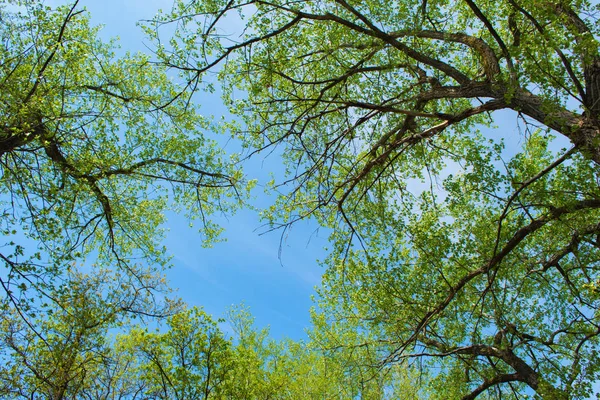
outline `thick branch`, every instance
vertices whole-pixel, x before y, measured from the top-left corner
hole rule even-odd
[[[542,396],[542,398],[554,400],[565,399],[569,396],[563,391],[556,388],[548,382],[526,362],[518,356],[510,349],[480,344],[448,349],[445,345],[435,340],[427,338],[419,338],[426,344],[434,347],[442,352],[435,356],[444,357],[451,355],[461,355],[484,356],[498,358],[515,370],[514,374],[504,374],[485,380],[483,384],[470,394],[462,398],[465,399],[473,399],[484,391],[491,387],[501,383],[513,381],[519,381],[525,383]]]
[[[555,45],[551,44],[553,49],[560,59],[568,74],[573,83],[577,89],[579,96],[583,99],[585,98],[585,94],[584,89],[580,81],[575,74],[575,73],[570,62],[560,48]],[[534,26],[539,33],[546,36],[546,31],[542,24],[533,17],[533,15],[524,9],[514,0],[507,0],[513,7],[527,18]]]
[[[587,200],[583,200],[561,207],[552,209],[546,214],[534,220],[529,224],[516,231],[512,237],[508,240],[502,249],[479,268],[464,276],[455,284],[449,288],[447,296],[421,318],[414,330],[413,334],[404,342],[402,346],[387,358],[392,359],[402,352],[408,345],[416,340],[421,334],[427,325],[438,315],[443,312],[454,299],[457,294],[468,284],[477,277],[488,272],[499,265],[508,254],[521,244],[526,237],[540,229],[547,224],[564,216],[583,210],[600,208],[600,200],[596,199],[591,199]]]
[[[461,43],[475,50],[481,56],[484,72],[489,81],[496,79],[500,72],[500,67],[496,55],[491,47],[486,42],[479,38],[462,33],[452,33],[436,31],[422,30],[421,31],[411,32],[397,32],[391,33],[391,36],[398,38],[408,36],[413,36],[423,38],[428,38],[451,42]]]
[[[43,138],[44,145],[46,153],[57,165],[64,173],[78,180],[84,180],[88,185],[101,205],[106,220],[109,228],[109,237],[112,245],[114,241],[113,234],[114,221],[113,220],[112,209],[108,198],[98,185],[97,178],[80,173],[75,167],[69,163],[60,150],[56,142],[51,139]]]
[[[592,119],[577,115],[567,110],[556,104],[546,103],[539,97],[526,90],[520,89],[513,94],[511,101],[511,108],[524,114],[555,130],[568,138],[588,158],[600,165],[600,147],[598,144],[600,141],[600,126]]]
[[[293,21],[305,19],[310,20],[330,21],[347,27],[354,31],[380,40],[399,50],[414,60],[422,63],[436,69],[452,78],[460,84],[465,84],[471,81],[469,77],[450,65],[421,53],[406,45],[400,42],[390,34],[379,29],[371,23],[367,24],[370,28],[366,28],[353,22],[347,20],[331,13],[321,14],[308,13],[271,4],[267,2],[260,1],[258,4],[264,4],[279,8],[283,11],[296,15]],[[338,0],[343,6],[350,9],[355,15],[359,15],[362,21],[366,20],[366,17],[359,13],[344,1]],[[263,38],[255,38],[252,42],[261,41]],[[276,32],[283,32],[285,29],[280,28]]]
[[[501,48],[503,56],[506,60],[508,69],[511,76],[511,80],[515,83],[517,82],[517,78],[515,72],[513,62],[507,47],[498,33],[495,29],[492,24],[489,20],[477,6],[473,0],[465,0],[465,1],[477,17],[479,19],[480,19],[485,26]]]
[[[512,374],[505,374],[497,375],[493,377],[489,378],[485,378],[483,383],[472,392],[462,397],[462,400],[473,400],[481,394],[490,388],[498,385],[504,383],[519,381],[522,381],[522,379],[518,373],[514,373]]]

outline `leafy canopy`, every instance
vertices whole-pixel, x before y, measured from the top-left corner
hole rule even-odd
[[[273,186],[282,194],[265,216],[275,229],[312,216],[332,231],[332,246],[319,302],[321,316],[316,319],[324,347],[351,349],[369,347],[371,356],[359,362],[384,371],[406,363],[431,371],[432,396],[464,398],[536,395],[547,399],[588,397],[598,377],[600,246],[598,171],[600,160],[600,72],[598,4],[577,0],[448,0],[354,1],[347,0],[291,1],[181,0],[146,27],[157,40],[157,54],[165,66],[176,68],[190,81],[201,82],[207,72],[218,68],[229,106],[245,123],[239,135],[253,153],[278,148],[285,160],[287,177]],[[515,130],[502,132],[491,129],[495,119],[513,121]],[[236,19],[244,26],[237,32],[226,32],[226,23]],[[176,30],[169,42],[164,40],[163,26]],[[562,150],[555,137],[569,144]]]
[[[99,290],[128,290],[129,296],[113,307],[142,315],[159,315],[170,312],[171,304],[157,300],[155,291],[166,291],[161,271],[169,265],[169,256],[161,245],[165,210],[170,208],[185,209],[191,219],[200,219],[206,244],[216,239],[220,229],[208,219],[214,212],[229,212],[238,206],[246,190],[241,173],[205,132],[212,129],[210,120],[202,117],[176,80],[168,76],[164,67],[154,65],[145,54],[115,55],[116,43],[98,40],[98,28],[90,26],[88,14],[77,1],[53,9],[38,1],[3,1],[0,5],[0,86],[3,96],[0,106],[0,207],[0,228],[4,237],[0,256],[3,267],[0,278],[4,293],[3,308],[18,311],[24,319],[48,302],[57,288],[68,292],[66,272],[71,263],[84,263],[101,275],[111,270],[113,280],[107,279]]]

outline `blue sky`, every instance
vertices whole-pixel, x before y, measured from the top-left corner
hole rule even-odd
[[[202,239],[195,228],[190,228],[186,219],[182,215],[169,214],[168,233],[165,243],[173,257],[173,268],[168,274],[172,287],[177,289],[180,297],[190,305],[200,305],[216,317],[224,315],[228,307],[244,302],[250,308],[258,327],[270,326],[272,337],[279,338],[286,336],[295,339],[306,338],[304,331],[310,325],[309,310],[313,304],[310,298],[320,281],[323,270],[315,260],[324,258],[328,234],[313,223],[295,224],[282,243],[280,231],[259,235],[261,223],[253,211],[243,210],[233,216],[220,217],[218,221],[225,229],[224,235],[227,241],[215,244],[213,248],[207,249],[201,247]],[[123,50],[145,51],[143,34],[136,24],[138,20],[151,18],[159,8],[169,10],[173,0],[81,0],[81,5],[87,7],[91,14],[93,23],[106,25],[101,33],[103,39],[118,36]],[[497,129],[485,131],[487,135],[507,138],[505,156],[510,157],[523,143],[524,137],[517,134],[517,120],[515,112],[494,112]],[[260,157],[247,165],[245,171],[249,178],[267,179],[270,173],[281,168],[276,155],[263,162]],[[227,113],[216,97],[197,98],[203,112],[217,116]],[[257,202],[263,205],[272,200],[260,192],[260,186],[255,192]],[[553,144],[558,148],[570,146],[567,141],[559,139]],[[412,182],[412,189],[419,191],[425,188],[424,183]]]
[[[173,213],[169,214],[169,232],[165,244],[173,257],[174,267],[168,274],[172,287],[178,289],[178,295],[190,305],[200,305],[215,316],[222,316],[229,306],[243,302],[250,307],[258,327],[270,326],[272,336],[276,338],[286,336],[296,339],[305,338],[304,329],[310,325],[309,310],[313,304],[310,298],[314,293],[314,287],[319,284],[322,271],[316,260],[325,258],[327,232],[319,230],[315,223],[295,224],[282,244],[280,231],[259,235],[261,223],[254,212],[243,210],[234,216],[220,217],[219,221],[225,229],[226,242],[218,243],[211,249],[201,248],[201,237],[195,228],[190,229],[185,217]],[[138,20],[149,19],[161,8],[167,12],[171,6],[173,0],[81,0],[81,4],[90,11],[93,23],[105,25],[101,33],[103,39],[118,37],[123,50],[146,51],[149,44],[136,24]],[[282,169],[275,154],[264,161],[260,156],[244,167],[248,178],[261,178],[263,182],[269,179],[269,173]],[[218,96],[206,96],[196,98],[204,114],[219,116],[227,113]],[[493,134],[512,138],[516,129],[516,115],[512,113],[498,113],[500,129]],[[256,202],[266,206],[271,199],[262,194],[259,186],[255,192]],[[429,190],[429,183],[410,182],[413,191]],[[518,146],[522,145],[512,140],[508,146]],[[453,173],[456,166],[448,168],[447,173]],[[226,148],[236,148],[235,142]],[[280,242],[282,246],[279,259]]]
[[[322,269],[315,260],[326,257],[323,249],[326,245],[327,233],[318,229],[314,223],[296,224],[281,243],[281,231],[260,235],[261,222],[254,211],[243,210],[232,216],[218,216],[218,222],[226,229],[223,235],[228,241],[218,243],[208,249],[201,247],[202,238],[197,227],[190,228],[185,216],[168,213],[168,233],[165,244],[173,258],[173,267],[167,275],[173,288],[177,290],[177,295],[190,305],[202,306],[215,317],[223,316],[230,306],[242,303],[249,307],[256,320],[257,327],[270,326],[271,334],[274,338],[289,337],[296,339],[306,338],[304,330],[310,325],[309,310],[312,304],[311,297],[314,293],[314,287],[320,283]],[[93,24],[105,25],[100,34],[103,40],[118,37],[123,51],[146,51],[149,44],[136,24],[138,20],[151,18],[160,9],[169,10],[173,0],[81,0],[80,5],[86,7],[91,14]],[[276,156],[272,155],[266,160],[258,157],[243,168],[249,179],[258,178],[266,182],[270,173],[282,168]],[[227,113],[218,96],[195,97],[203,113],[217,117]],[[270,202],[259,187],[254,191],[255,201],[264,205]],[[61,4],[65,1],[47,1],[48,5]],[[226,150],[235,149],[235,143],[228,143]]]
[[[255,316],[257,327],[270,326],[272,336],[276,338],[286,336],[296,339],[305,338],[304,329],[310,325],[309,310],[313,304],[310,298],[315,292],[314,287],[319,285],[323,270],[316,261],[324,258],[328,234],[313,223],[297,223],[281,242],[281,232],[273,232],[261,235],[261,223],[254,211],[242,210],[235,215],[218,217],[218,221],[225,229],[226,242],[217,243],[211,249],[201,248],[202,237],[195,228],[191,228],[183,215],[168,213],[168,233],[165,244],[173,258],[174,266],[168,273],[171,285],[187,304],[201,306],[216,317],[223,316],[228,307],[244,302]],[[118,37],[123,51],[148,51],[150,45],[136,24],[139,20],[152,18],[158,9],[169,10],[173,0],[80,0],[80,4],[90,11],[93,24],[105,25],[100,34],[103,40]],[[485,132],[491,136],[508,138],[505,156],[510,157],[523,143],[523,139],[516,141],[517,121],[515,112],[498,112],[494,114],[498,129]],[[275,153],[265,160],[259,155],[244,166],[248,179],[259,178],[259,182],[268,180],[270,172],[277,172],[282,168]],[[202,113],[218,117],[228,114],[218,95],[195,96]],[[255,204],[268,205],[271,199],[264,195],[259,186],[255,191]],[[410,182],[411,190],[418,191],[429,189],[429,183]],[[48,5],[63,4],[65,0],[51,0]],[[457,165],[447,167],[446,173],[454,173]],[[233,151],[237,146],[229,142],[225,149]]]

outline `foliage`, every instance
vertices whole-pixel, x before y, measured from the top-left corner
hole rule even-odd
[[[1,306],[20,314],[22,318],[31,318],[51,300],[48,296],[58,288],[67,289],[65,271],[75,260],[113,274],[113,280],[103,280],[103,290],[128,290],[131,296],[126,311],[143,315],[162,315],[171,313],[173,304],[156,301],[154,295],[167,289],[160,274],[169,264],[169,256],[161,245],[165,209],[186,209],[191,219],[200,219],[206,244],[216,239],[220,229],[208,219],[214,212],[229,212],[238,206],[246,191],[241,173],[204,132],[212,128],[210,121],[199,115],[180,85],[167,75],[166,69],[152,64],[145,54],[115,55],[116,43],[104,43],[97,38],[98,28],[90,26],[89,17],[77,1],[52,9],[40,1],[15,1],[0,2],[0,88],[4,96],[0,106],[0,210],[0,226],[5,240],[2,244],[0,281],[6,295]]]
[[[47,307],[49,314],[34,321],[21,319],[16,310],[4,314],[0,328],[0,347],[3,353],[0,371],[0,395],[4,398],[39,398],[55,399],[78,398],[117,398],[121,395],[135,392],[130,388],[136,384],[123,378],[126,366],[113,350],[108,334],[109,329],[119,327],[127,321],[122,304],[131,300],[128,291],[115,291],[102,297],[96,290],[103,285],[105,279],[111,279],[112,275],[98,271],[89,275],[71,272],[68,279],[69,291],[62,291],[53,297],[54,302]]]
[[[253,152],[276,148],[286,161],[288,176],[274,186],[282,195],[265,216],[275,229],[312,216],[331,230],[333,246],[320,296],[318,328],[335,336],[341,331],[345,340],[333,345],[352,349],[367,348],[383,372],[410,362],[429,374],[432,396],[493,397],[585,398],[592,394],[592,383],[598,380],[600,241],[599,211],[600,101],[599,6],[584,0],[440,0],[364,1],[336,0],[295,1],[179,0],[171,11],[158,17],[145,28],[157,41],[156,54],[166,66],[177,68],[188,81],[201,81],[208,70],[219,68],[230,108],[242,118],[245,127],[240,136]],[[514,120],[519,129],[501,131],[490,129],[495,119]],[[237,17],[242,22],[240,32],[225,32],[225,23]],[[454,386],[436,391],[436,381],[452,381]],[[169,42],[162,37],[165,24],[175,31]],[[568,142],[567,150],[556,144]]]
[[[113,336],[108,331],[122,323],[116,315],[105,312],[107,303],[90,293],[84,293],[92,286],[80,286],[79,301],[67,309],[57,310],[53,317],[39,321],[37,336],[31,329],[24,329],[22,318],[6,319],[0,327],[0,343],[6,355],[0,371],[0,396],[7,399],[27,399],[39,397],[58,400],[67,399],[245,399],[338,399],[355,398],[359,392],[364,399],[378,399],[382,396],[366,395],[356,389],[351,377],[346,376],[340,360],[315,350],[303,343],[284,340],[278,342],[267,338],[268,330],[257,330],[253,326],[253,319],[245,308],[232,309],[229,324],[235,327],[233,337],[227,337],[214,319],[198,307],[185,309],[167,319],[167,324],[154,332],[139,326]],[[96,298],[96,302],[87,302],[80,299]],[[92,284],[86,276],[80,283]]]
[[[167,318],[168,331],[163,332],[150,333],[142,329],[133,330],[120,340],[129,342],[120,346],[131,347],[139,363],[137,379],[145,383],[145,396],[158,399],[200,399],[219,398],[223,391],[223,386],[232,368],[231,344],[223,335],[213,320],[199,308],[193,308]]]
[[[313,399],[343,399],[352,398],[377,399],[382,398],[370,396],[358,387],[353,375],[346,374],[343,359],[322,351],[321,347],[315,346],[313,342],[293,341],[289,339],[276,340],[270,339],[268,329],[257,330],[253,326],[253,319],[246,307],[235,307],[230,310],[227,320],[233,329],[235,346],[235,365],[228,398],[235,399],[296,399],[300,398]]]

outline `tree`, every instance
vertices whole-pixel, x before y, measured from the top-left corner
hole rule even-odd
[[[190,308],[167,318],[168,331],[154,333],[140,328],[132,330],[126,335],[121,336],[119,347],[131,352],[138,361],[138,365],[135,375],[137,380],[143,382],[145,387],[143,396],[155,399],[205,399],[222,398],[229,377],[233,368],[232,346],[222,333],[213,319],[199,308]]]
[[[56,288],[65,288],[65,272],[71,263],[76,262],[112,271],[114,284],[128,288],[132,297],[127,311],[144,315],[160,315],[172,313],[172,304],[153,301],[155,293],[167,290],[160,272],[169,265],[169,256],[160,244],[165,209],[186,209],[191,219],[200,218],[206,243],[213,241],[220,230],[209,219],[214,212],[228,212],[237,207],[245,192],[242,174],[205,133],[212,127],[210,121],[199,115],[175,77],[169,77],[165,68],[152,64],[146,54],[115,55],[115,42],[104,43],[97,38],[98,28],[90,26],[89,17],[78,1],[53,9],[45,6],[43,1],[2,1],[0,8],[0,88],[4,96],[0,106],[1,229],[5,239],[0,256],[4,268],[0,274],[0,283],[6,295],[2,307],[13,309],[26,319],[42,308]]]
[[[228,313],[227,321],[233,330],[234,360],[226,398],[238,400],[265,399],[346,399],[350,398],[377,399],[383,398],[366,392],[355,378],[355,374],[348,374],[344,364],[345,360],[337,354],[328,354],[313,342],[295,341],[288,339],[274,340],[270,337],[268,328],[257,330],[254,326],[254,319],[245,306],[233,307]]]
[[[16,315],[3,319],[0,329],[0,348],[4,351],[0,370],[0,396],[7,399],[29,399],[38,397],[56,400],[69,399],[128,399],[291,399],[340,399],[357,398],[373,400],[384,398],[384,390],[390,390],[389,381],[374,378],[368,383],[357,379],[356,367],[349,371],[347,362],[365,356],[365,351],[324,352],[313,343],[286,339],[276,341],[268,337],[268,329],[257,330],[247,309],[238,306],[230,311],[227,322],[234,332],[228,337],[220,327],[226,320],[215,320],[198,307],[184,309],[166,319],[166,325],[154,331],[142,326],[131,327],[126,313],[114,306],[117,293],[104,298],[94,292],[101,274],[86,275],[78,274],[71,277],[73,288],[69,298],[63,298],[71,304],[64,308],[56,306],[50,316],[38,319],[35,332]],[[405,397],[414,384],[397,379],[394,383]],[[360,365],[363,370],[373,371]]]
[[[218,68],[230,107],[244,121],[239,135],[253,153],[274,149],[285,158],[287,176],[273,185],[282,196],[265,214],[274,228],[286,228],[297,221],[311,217],[332,230],[332,247],[319,304],[328,326],[346,323],[358,333],[369,331],[367,338],[379,356],[378,367],[384,369],[416,359],[423,368],[436,367],[435,379],[452,380],[461,398],[520,396],[533,393],[545,399],[589,397],[598,378],[600,242],[598,174],[600,161],[600,72],[598,5],[585,0],[512,0],[292,1],[182,0],[146,27],[157,40],[156,54],[165,66],[176,68],[190,81],[201,82],[207,72]],[[513,120],[519,133],[501,132],[490,128],[496,119]],[[224,27],[238,12],[244,28],[229,34]],[[161,35],[165,24],[175,31],[169,46]],[[425,182],[426,189],[415,188],[415,182]],[[351,348],[365,343],[344,343]]]
[[[357,383],[347,374],[339,358],[331,357],[303,342],[297,342],[287,339],[278,341],[268,338],[268,329],[257,330],[253,324],[253,319],[246,307],[234,307],[228,314],[227,320],[218,320],[219,323],[228,323],[233,330],[233,336],[227,337],[214,319],[199,308],[193,307],[167,318],[167,326],[155,332],[137,328],[119,336],[115,344],[115,354],[121,354],[128,360],[133,360],[122,380],[138,383],[140,390],[135,393],[143,398],[162,399],[296,399],[300,398],[315,399],[331,398],[336,399],[355,398],[358,392],[365,399],[378,399],[382,396],[364,396],[364,392],[356,389]]]
[[[55,400],[68,399],[102,399],[135,398],[134,394],[139,390],[138,383],[127,374],[134,361],[115,351],[109,330],[121,327],[129,320],[121,302],[131,302],[131,297],[127,290],[116,290],[104,295],[98,293],[98,288],[105,285],[104,280],[113,278],[112,274],[96,270],[92,275],[69,271],[68,276],[69,290],[55,293],[53,297],[56,301],[46,307],[47,314],[33,321],[20,318],[17,310],[4,314],[0,328],[0,347],[3,351],[0,373],[0,394],[7,399],[29,399],[38,397]]]

